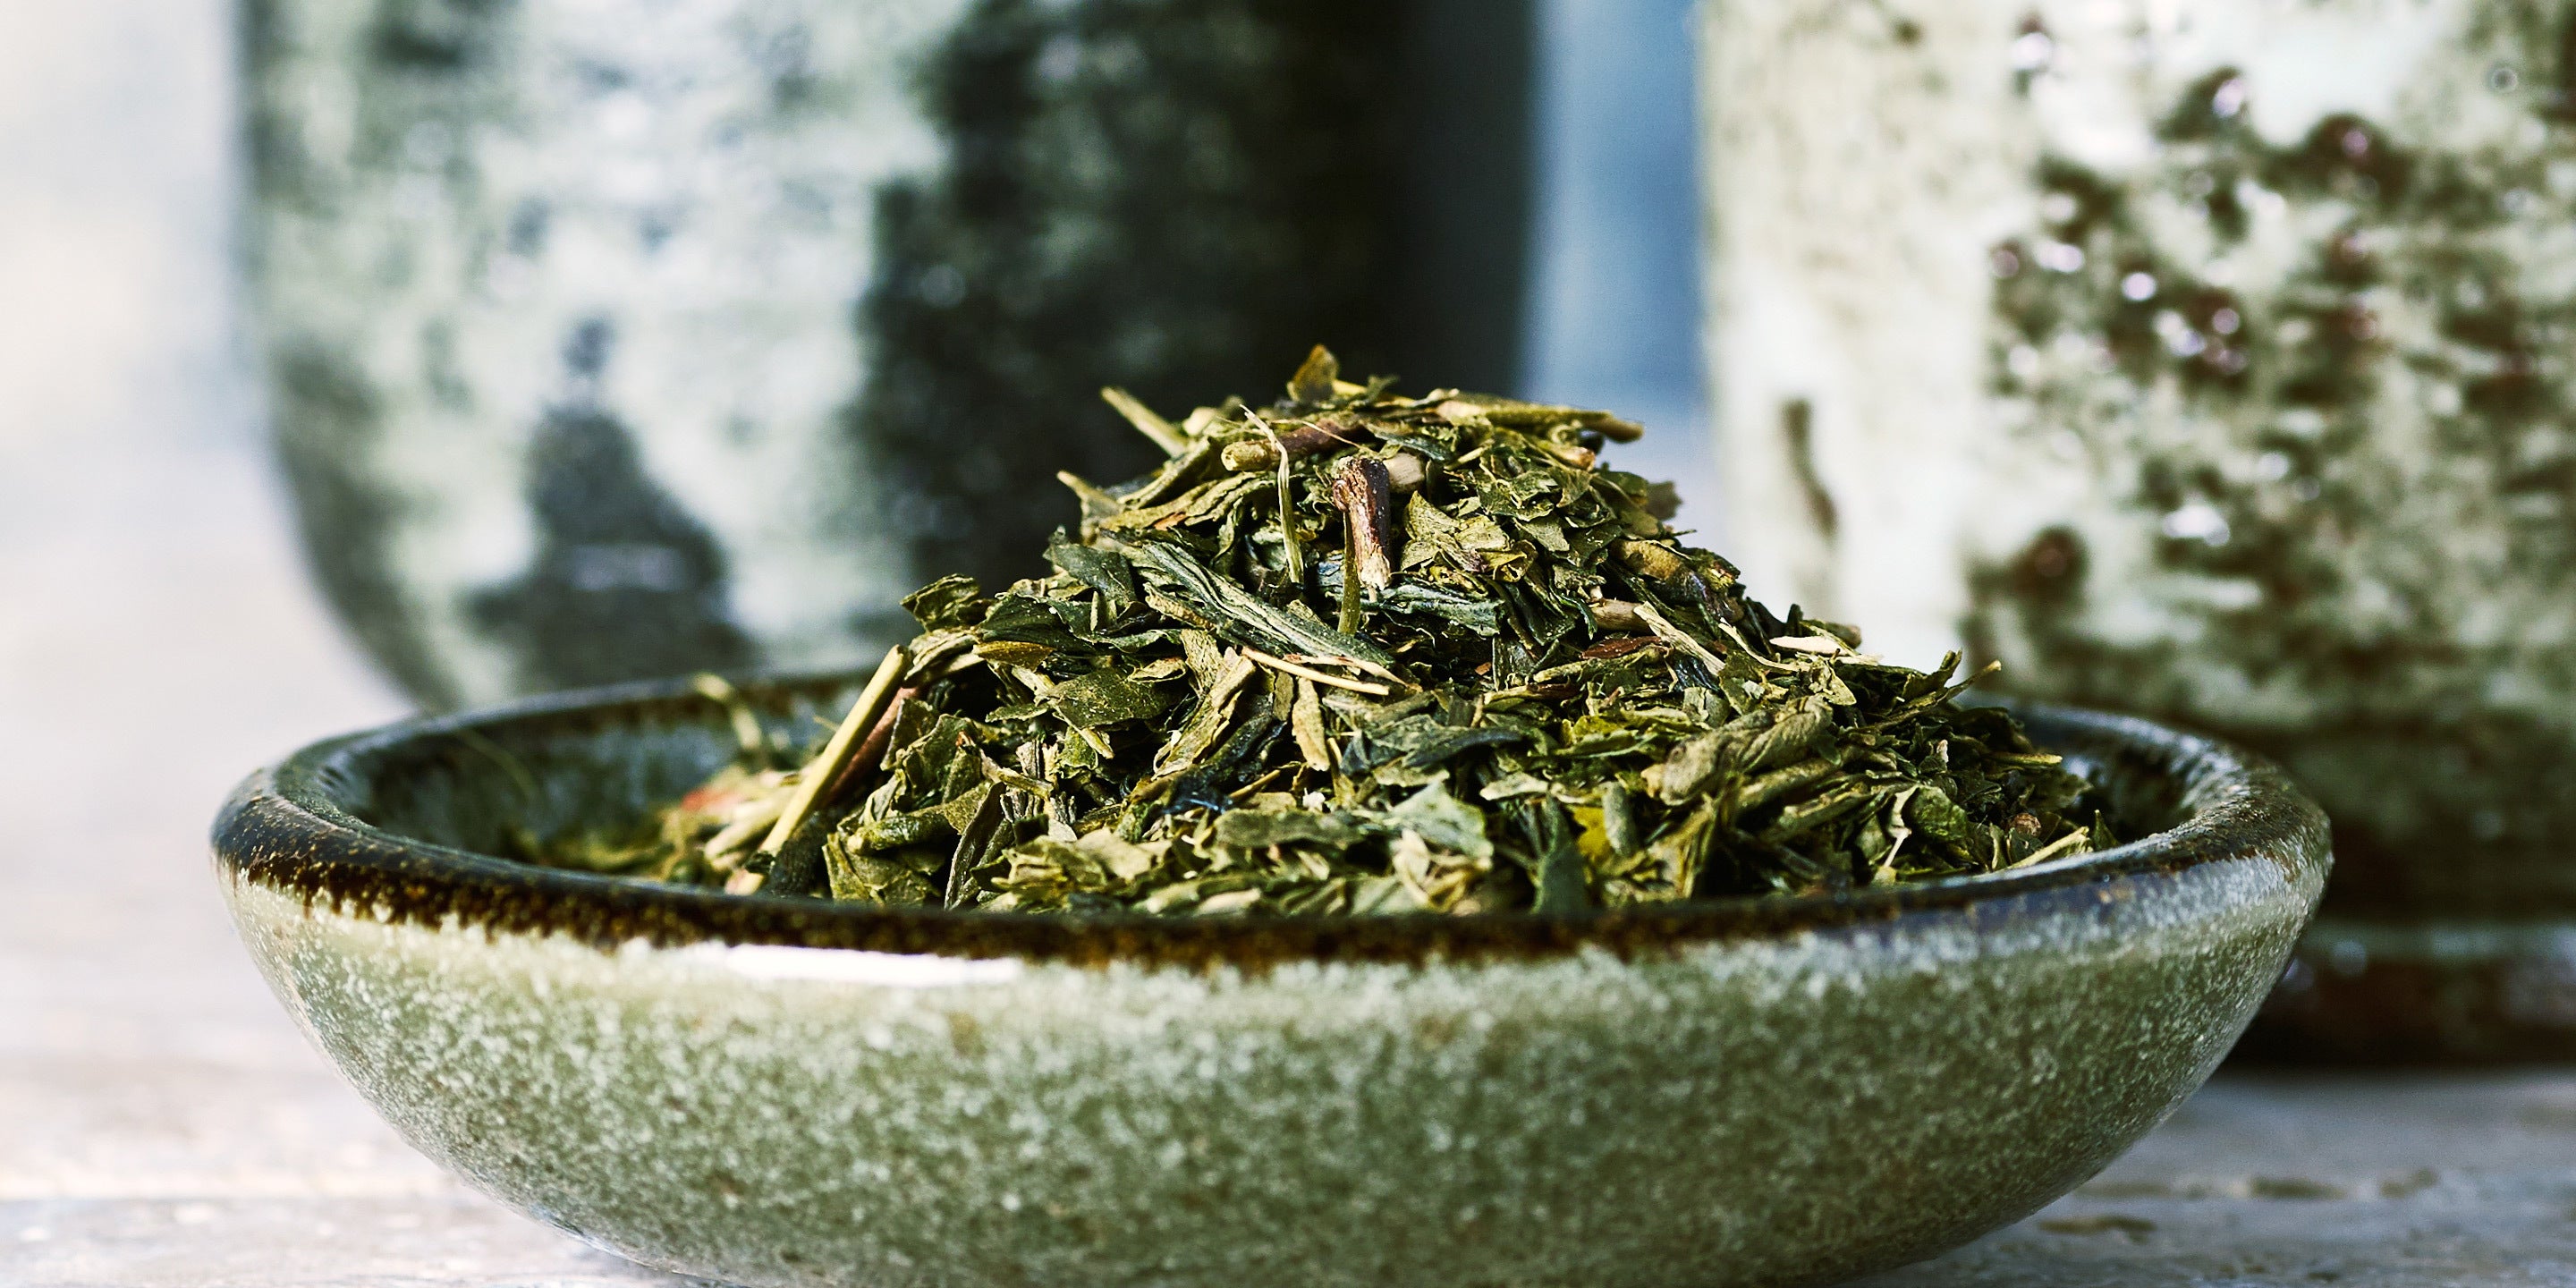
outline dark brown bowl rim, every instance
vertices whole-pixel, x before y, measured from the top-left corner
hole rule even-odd
[[[561,934],[606,950],[640,940],[660,948],[700,943],[777,945],[1083,963],[1264,966],[1293,961],[1395,961],[1551,957],[1600,950],[1624,957],[1711,941],[1778,938],[1825,929],[1887,927],[1928,917],[1957,917],[1982,927],[2054,915],[2089,915],[2152,894],[2191,870],[2227,863],[2270,864],[2314,892],[2329,861],[2326,818],[2274,765],[2233,747],[2137,718],[2039,703],[2010,703],[2039,744],[2101,762],[2124,758],[2187,781],[2192,813],[2175,827],[2064,865],[1822,896],[1743,898],[1567,915],[1511,914],[1249,918],[1078,917],[872,908],[817,900],[746,897],[637,879],[545,868],[402,836],[355,817],[340,794],[401,748],[516,724],[558,722],[595,727],[701,699],[684,678],[568,692],[465,713],[417,718],[314,743],[242,782],[217,816],[211,838],[219,872],[318,904],[433,928],[452,924],[492,933]],[[818,689],[847,681],[847,675],[770,676],[743,682],[747,688]]]

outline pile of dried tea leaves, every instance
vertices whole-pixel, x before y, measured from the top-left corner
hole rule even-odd
[[[1956,705],[1955,655],[1927,674],[1866,655],[1851,627],[1770,612],[1744,595],[1728,562],[1677,540],[1670,489],[1597,464],[1596,451],[1641,430],[1608,414],[1448,391],[1402,398],[1383,379],[1349,384],[1320,347],[1266,409],[1234,401],[1170,422],[1115,389],[1108,400],[1169,455],[1152,475],[1111,488],[1064,476],[1082,504],[1081,530],[1049,545],[1053,574],[990,595],[963,577],[939,580],[905,601],[924,632],[893,653],[828,741],[793,770],[730,767],[632,838],[584,838],[539,848],[542,861],[752,891],[891,905],[1026,911],[1289,914],[1586,910],[1731,895],[1818,892],[2023,866],[2112,843],[2080,780],[2032,745],[2004,711]],[[707,681],[709,696],[732,703],[749,748],[759,735],[736,697]]]

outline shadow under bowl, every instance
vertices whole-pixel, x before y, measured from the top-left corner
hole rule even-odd
[[[504,1203],[639,1262],[742,1284],[1703,1285],[1818,1283],[1931,1255],[2022,1217],[2091,1176],[2201,1084],[2279,975],[2330,865],[2324,817],[2271,767],[2220,745],[2124,717],[2024,706],[2030,733],[2103,787],[2130,845],[2028,870],[1830,897],[1739,900],[1562,918],[1089,919],[885,910],[677,888],[492,859],[509,832],[631,819],[724,763],[735,746],[720,709],[675,683],[624,687],[403,724],[321,743],[246,781],[215,824],[216,862],[238,929],[272,986],[317,1044],[412,1144]],[[748,685],[766,718],[787,725],[834,711],[850,681],[839,677]]]

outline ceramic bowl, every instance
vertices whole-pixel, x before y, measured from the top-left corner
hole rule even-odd
[[[2134,843],[2068,863],[1892,890],[1562,918],[1089,920],[885,911],[668,888],[487,858],[507,829],[627,816],[696,782],[733,748],[721,712],[680,685],[636,686],[397,726],[321,743],[246,781],[214,828],[221,881],[249,950],[305,1030],[409,1141],[491,1195],[561,1229],[650,1265],[747,1285],[1710,1285],[1819,1283],[1936,1253],[2027,1214],[2092,1175],[2202,1083],[2280,973],[2330,864],[2324,818],[2273,769],[2221,746],[2126,718],[2029,707],[2031,731],[2101,783]],[[755,686],[774,720],[831,711],[838,680]]]
[[[1096,398],[1114,384],[1178,414],[1231,390],[1271,390],[1316,341],[1329,339],[1355,372],[1424,373],[1464,388],[1512,388],[1535,276],[1537,0],[1046,0],[245,0],[241,35],[246,265],[276,447],[317,584],[389,677],[438,708],[676,671],[871,659],[917,629],[896,601],[933,575],[968,572],[997,587],[1040,572],[1050,530],[1079,520],[1057,470],[1112,482],[1159,464],[1162,454]]]

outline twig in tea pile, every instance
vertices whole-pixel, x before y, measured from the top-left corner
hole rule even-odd
[[[1163,418],[1123,389],[1107,386],[1100,391],[1103,399],[1170,456],[1179,456],[1188,450],[1189,441],[1179,428]]]
[[[911,662],[907,649],[899,645],[892,648],[819,755],[801,770],[795,793],[758,849],[764,854],[776,857],[826,792],[852,763],[864,732],[872,731],[891,705],[899,683]]]
[[[1264,666],[1318,683],[1360,693],[1383,697],[1394,692],[1387,684],[1367,681],[1357,681],[1316,670],[1247,646],[1241,650],[1244,656]]]

